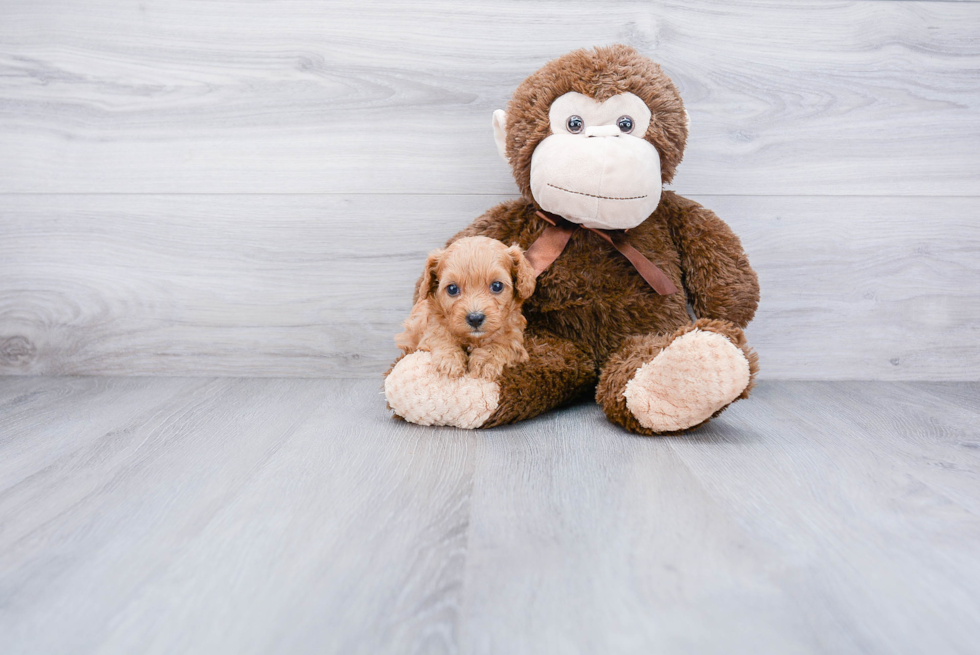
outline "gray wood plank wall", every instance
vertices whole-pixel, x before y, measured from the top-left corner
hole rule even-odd
[[[493,145],[488,119],[523,78],[549,59],[577,47],[625,41],[659,61],[678,84],[692,118],[692,136],[673,188],[715,210],[739,232],[763,283],[763,303],[749,333],[768,378],[977,379],[980,358],[980,4],[928,2],[480,2],[169,2],[0,0],[0,374],[154,374],[292,376],[377,376],[396,352],[390,339],[409,309],[411,287],[425,253],[489,206],[517,192]]]

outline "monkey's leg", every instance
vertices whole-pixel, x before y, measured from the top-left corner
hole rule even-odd
[[[526,362],[505,368],[500,378],[494,381],[471,377],[449,378],[439,375],[431,365],[431,356],[424,352],[417,352],[399,359],[385,379],[385,394],[390,406],[397,415],[411,422],[423,425],[445,425],[464,428],[492,427],[529,418],[574,399],[590,389],[596,382],[595,365],[584,349],[572,342],[547,333],[527,332],[524,343],[530,359]]]
[[[609,360],[601,373],[596,395],[608,418],[632,432],[649,435],[678,432],[699,426],[718,414],[735,400],[748,397],[758,369],[757,356],[748,346],[741,329],[727,321],[701,319],[668,335],[645,335],[630,337]]]

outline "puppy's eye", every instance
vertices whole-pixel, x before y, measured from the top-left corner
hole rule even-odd
[[[495,281],[490,284],[490,288],[492,292],[496,294],[502,292],[504,288],[503,283],[499,281]]]
[[[624,133],[629,133],[633,130],[634,124],[632,118],[628,116],[624,115],[617,120],[617,124],[620,130]]]
[[[584,122],[582,118],[576,115],[573,115],[568,118],[566,122],[566,126],[569,132],[576,134],[580,133],[584,128]]]
[[[449,296],[453,297],[458,296],[460,291],[457,285],[451,284],[446,287],[446,292]]]

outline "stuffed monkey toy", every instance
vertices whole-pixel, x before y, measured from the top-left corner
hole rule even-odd
[[[751,391],[758,362],[742,332],[754,315],[759,299],[758,282],[738,239],[712,211],[661,187],[670,182],[682,158],[688,132],[687,116],[675,86],[657,65],[628,46],[618,45],[572,52],[545,65],[519,85],[506,111],[496,110],[491,121],[499,152],[511,167],[522,197],[493,207],[452,239],[480,235],[523,247],[538,276],[535,294],[525,302],[527,361],[505,368],[497,380],[443,377],[434,370],[429,353],[416,352],[398,359],[384,379],[387,402],[396,415],[417,424],[485,428],[530,418],[593,391],[608,419],[629,431],[647,435],[676,433],[699,426]]]

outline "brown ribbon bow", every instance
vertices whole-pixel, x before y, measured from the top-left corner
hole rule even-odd
[[[561,255],[574,231],[580,227],[598,235],[608,242],[630,261],[641,276],[659,295],[675,294],[678,290],[670,279],[641,253],[628,243],[625,231],[615,230],[603,230],[591,228],[572,223],[560,216],[538,210],[537,215],[550,224],[527,250],[525,254],[532,266],[536,276],[540,275]]]

